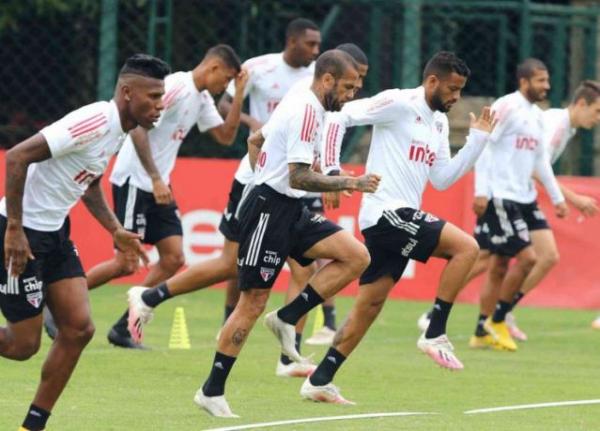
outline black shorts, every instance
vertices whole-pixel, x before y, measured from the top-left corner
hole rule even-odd
[[[115,214],[126,230],[140,234],[144,243],[153,245],[161,240],[170,236],[183,236],[182,226],[177,205],[173,202],[166,205],[161,205],[157,204],[153,194],[140,189],[129,184],[129,180],[122,186],[112,185]]]
[[[45,302],[49,285],[63,279],[86,276],[82,267],[77,250],[69,238],[70,230],[69,218],[66,219],[63,225],[58,231],[46,232],[25,228],[24,230],[35,260],[29,260],[23,273],[15,280],[8,280],[8,274],[4,265],[4,237],[6,229],[6,218],[0,215],[0,233],[2,240],[0,244],[0,308],[5,318],[10,322],[14,323],[31,318],[41,313]]]
[[[238,285],[241,291],[253,288],[271,288],[288,256],[293,258],[304,267],[314,261],[302,255],[315,244],[343,229],[319,214],[311,213],[300,200],[288,197],[275,191],[267,185],[258,185],[252,190],[242,204],[239,220],[240,244],[238,258]]]
[[[301,199],[301,200],[308,210],[314,213],[323,214],[324,212],[324,206],[323,201],[321,195],[318,196],[308,197],[306,197]]]
[[[371,256],[371,263],[360,278],[360,285],[371,283],[386,275],[390,275],[396,283],[400,278],[410,258],[425,263],[433,253],[438,244],[441,232],[446,222],[428,213],[411,208],[400,208],[395,210],[385,210],[377,224],[362,231],[365,240],[365,244]]]
[[[245,185],[234,179],[230,190],[228,203],[219,225],[219,230],[228,241],[239,242],[239,223],[235,215],[245,187]]]
[[[526,204],[504,199],[495,198],[490,201],[491,210],[489,213],[487,222],[489,227],[489,244],[491,253],[510,257],[514,256],[531,244],[529,232],[534,230],[551,229],[543,213],[538,207],[536,201]]]

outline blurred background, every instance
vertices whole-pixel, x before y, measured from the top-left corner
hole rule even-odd
[[[357,43],[367,54],[371,65],[362,97],[391,87],[407,88],[419,85],[422,68],[429,57],[438,50],[452,50],[466,60],[473,72],[465,90],[463,99],[450,114],[453,148],[461,146],[468,123],[468,113],[515,89],[514,70],[521,59],[532,56],[542,59],[550,69],[552,86],[547,106],[559,107],[567,104],[571,93],[582,79],[600,79],[600,0],[594,0],[266,0],[1,0],[0,10],[0,147],[8,148],[77,107],[102,99],[110,99],[119,67],[127,57],[136,52],[148,52],[169,61],[174,71],[193,69],[208,48],[218,43],[228,43],[236,49],[242,59],[283,50],[285,27],[291,19],[301,16],[314,20],[322,28],[322,51],[345,42]],[[570,146],[555,168],[562,174],[591,176],[600,174],[600,133],[579,131],[578,144]],[[235,146],[224,148],[212,142],[210,137],[193,130],[182,145],[181,156],[238,158],[245,154],[247,130],[241,130]],[[343,161],[364,162],[370,133],[368,128],[358,128],[347,136],[343,151]]]

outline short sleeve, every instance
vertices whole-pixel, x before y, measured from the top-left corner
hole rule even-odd
[[[204,91],[201,96],[203,99],[203,103],[202,108],[199,113],[199,116],[197,122],[197,126],[201,133],[211,129],[219,126],[224,123],[224,121],[217,109],[213,99],[208,92]]]
[[[374,125],[388,123],[397,119],[402,112],[404,105],[399,97],[396,90],[386,90],[372,97],[345,103],[342,113],[345,117],[346,127],[365,125]]]
[[[287,163],[300,163],[312,165],[314,158],[314,143],[319,135],[319,129],[324,118],[319,118],[318,112],[312,105],[307,103],[303,109],[298,111],[290,120],[288,124],[288,130],[286,142],[287,158]]]

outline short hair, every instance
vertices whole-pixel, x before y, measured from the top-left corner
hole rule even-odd
[[[139,53],[131,56],[125,62],[119,73],[119,76],[126,74],[133,74],[163,80],[166,75],[170,74],[171,70],[169,65],[159,58],[146,54]]]
[[[572,99],[572,103],[575,103],[582,99],[585,100],[587,104],[591,104],[595,102],[600,96],[600,83],[596,81],[586,80],[579,85],[575,91]]]
[[[530,79],[534,75],[536,70],[547,70],[546,66],[541,60],[534,58],[527,58],[517,66],[516,75],[517,81],[523,78],[526,79]]]
[[[368,65],[368,59],[366,55],[362,49],[356,45],[352,43],[343,43],[345,44],[338,45],[335,49],[345,52],[351,56],[359,65]]]
[[[206,52],[205,58],[213,57],[217,57],[222,60],[224,64],[228,67],[234,69],[238,74],[241,70],[241,62],[237,54],[234,49],[230,46],[226,44],[219,44],[212,47]]]
[[[286,28],[286,40],[292,37],[296,37],[301,35],[307,30],[311,30],[320,31],[320,30],[316,23],[311,20],[304,18],[296,18],[289,23]]]
[[[439,51],[427,62],[423,72],[423,81],[425,81],[428,76],[433,75],[439,78],[444,78],[454,72],[461,76],[467,78],[470,76],[471,72],[465,61],[459,58],[455,53],[447,51]]]
[[[341,78],[349,67],[357,70],[358,66],[357,62],[347,53],[340,50],[334,49],[323,52],[317,59],[315,65],[315,79],[319,79],[326,73],[330,73],[336,80]]]

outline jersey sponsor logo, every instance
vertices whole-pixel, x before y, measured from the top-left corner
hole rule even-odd
[[[33,292],[26,295],[26,298],[29,303],[34,307],[39,308],[42,302],[43,296],[42,292],[40,291],[36,291],[38,292]]]
[[[276,266],[277,266],[281,263],[281,259],[276,251],[265,250],[265,255],[263,258],[263,262],[267,264],[272,264]]]
[[[539,143],[538,140],[532,137],[519,135],[516,139],[515,145],[516,149],[520,150],[524,150],[535,151]]]
[[[83,170],[76,174],[76,175],[73,179],[75,182],[81,185],[89,186],[99,175],[93,172],[83,169]]]
[[[402,256],[407,257],[409,257],[413,249],[417,246],[418,242],[419,241],[413,238],[409,238],[408,243],[402,248],[401,252]]]
[[[260,267],[260,274],[262,279],[266,282],[271,279],[274,275],[275,269],[271,268]]]
[[[424,163],[431,167],[434,162],[436,157],[436,153],[429,148],[428,144],[416,140],[412,140],[411,145],[409,149],[409,160],[411,160],[420,163]]]
[[[38,280],[36,276],[32,276],[32,277],[25,278],[21,281],[23,281],[23,287],[25,292],[27,293],[32,292],[41,291],[43,286],[43,282]]]

